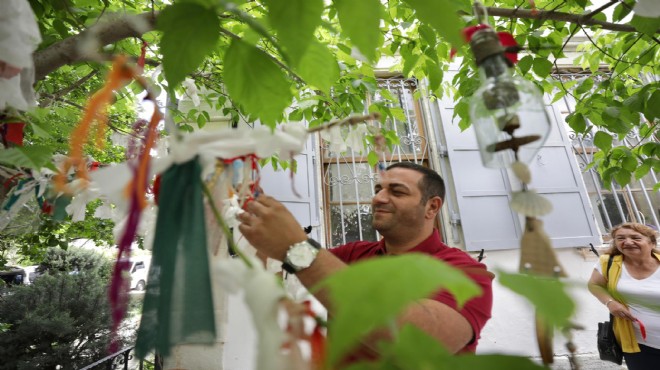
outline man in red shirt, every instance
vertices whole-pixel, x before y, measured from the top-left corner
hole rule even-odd
[[[399,324],[413,324],[435,338],[453,353],[475,352],[480,332],[491,314],[492,302],[492,276],[483,264],[476,261],[463,251],[449,247],[441,242],[434,223],[443,203],[445,193],[444,182],[436,172],[420,165],[408,162],[394,163],[382,172],[375,189],[375,195],[372,201],[373,226],[383,237],[379,242],[356,242],[328,250],[321,248],[315,241],[308,239],[302,228],[288,210],[280,203],[271,197],[263,195],[247,205],[247,212],[239,216],[241,222],[240,231],[254,247],[267,256],[282,261],[284,270],[295,274],[306,287],[311,287],[354,261],[381,255],[396,255],[413,252],[425,253],[444,261],[466,272],[482,289],[482,295],[470,300],[459,310],[452,295],[444,291],[410,305],[399,317]],[[332,313],[331,303],[326,291],[315,293],[316,298]],[[369,337],[367,347],[374,348],[377,341],[387,337],[386,333],[377,333]]]

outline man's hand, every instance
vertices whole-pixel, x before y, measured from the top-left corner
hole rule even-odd
[[[241,222],[239,229],[242,234],[257,250],[271,258],[282,261],[286,256],[286,252],[291,245],[306,240],[307,236],[300,225],[289,211],[279,202],[273,198],[262,194],[256,200],[249,202],[245,208],[246,212],[241,214],[237,217]]]

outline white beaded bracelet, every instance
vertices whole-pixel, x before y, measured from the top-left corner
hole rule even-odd
[[[613,302],[614,300],[615,299],[612,299],[608,300],[605,304],[605,306],[609,308],[609,303]]]

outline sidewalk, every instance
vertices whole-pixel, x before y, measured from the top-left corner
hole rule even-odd
[[[588,354],[586,355],[577,355],[577,359],[580,370],[626,370],[625,362],[622,366],[613,363],[600,360],[597,354]],[[549,368],[553,370],[571,370],[570,364],[567,356],[554,356],[554,362]],[[533,359],[540,362],[540,358]]]

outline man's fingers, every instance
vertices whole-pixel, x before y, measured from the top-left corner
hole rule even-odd
[[[258,216],[264,215],[263,214],[266,207],[262,202],[259,197],[256,201],[252,201],[248,203],[246,209],[248,212]]]
[[[250,214],[247,212],[242,212],[236,216],[238,220],[244,223],[249,220]]]
[[[274,198],[270,196],[265,194],[262,194],[257,197],[257,201],[265,206],[272,206],[278,203]]]

